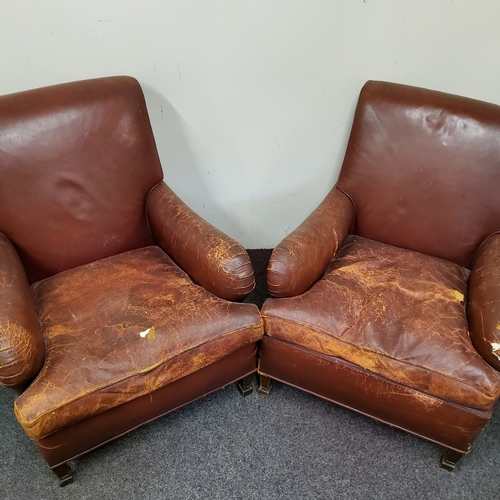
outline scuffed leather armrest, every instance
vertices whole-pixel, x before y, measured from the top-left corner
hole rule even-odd
[[[347,236],[354,222],[354,207],[349,197],[338,189],[334,187],[322,202],[300,226],[282,240],[272,253],[267,270],[267,281],[269,292],[276,297],[287,297],[300,294],[308,290],[322,275]]]
[[[475,348],[485,361],[498,370],[500,370],[500,234],[496,233],[487,238],[482,244],[476,253],[469,280],[468,303],[467,313],[471,340]]]
[[[45,354],[44,343],[30,288],[24,268],[15,249],[10,241],[4,234],[0,233],[0,384],[22,390],[38,373],[43,365]]]
[[[195,282],[219,297],[229,300],[243,300],[253,289],[255,285],[254,271],[248,254],[242,245],[200,217],[178,198],[176,194],[163,182],[153,188],[148,197],[147,206],[148,219],[155,241],[168,254],[186,271]]]

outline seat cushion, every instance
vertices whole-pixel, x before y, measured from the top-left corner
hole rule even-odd
[[[36,439],[153,391],[194,372],[222,358],[240,347],[259,340],[263,333],[262,322],[256,305],[229,302],[218,298],[193,282],[159,247],[151,246],[111,257],[67,271],[37,283],[32,287],[46,345],[46,361],[38,377],[15,403],[16,416],[30,437]]]
[[[500,394],[500,374],[488,365],[473,348],[469,336],[464,302],[467,291],[468,270],[457,265],[434,257],[377,242],[354,235],[350,235],[321,279],[307,292],[297,297],[266,300],[262,310],[267,335],[329,355],[339,357],[395,382],[442,399],[479,409],[490,409]]]

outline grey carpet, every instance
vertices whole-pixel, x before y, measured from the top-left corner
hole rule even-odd
[[[471,499],[500,500],[500,407],[453,474],[439,468],[440,447],[282,384],[276,384],[269,399],[255,394],[241,398],[234,385],[223,389],[151,423],[73,462],[75,482],[64,488],[59,487],[56,479],[16,421],[12,411],[15,393],[0,387],[0,499],[7,499],[228,499],[348,499],[352,500],[431,499]],[[253,294],[260,301],[266,294],[260,290]]]
[[[269,399],[255,393],[243,399],[233,385],[178,410],[115,441],[73,462],[75,482],[63,488],[59,487],[55,477],[17,423],[11,411],[14,395],[5,389],[0,391],[0,465],[1,499],[303,499],[500,499],[500,410],[493,418],[476,441],[472,449],[452,474],[439,468],[440,447],[282,384],[277,383]]]

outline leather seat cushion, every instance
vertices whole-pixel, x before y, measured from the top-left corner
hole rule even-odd
[[[196,284],[156,245],[124,253],[66,271],[33,285],[32,289],[46,344],[46,361],[38,377],[15,403],[16,417],[32,439],[39,439],[60,429],[153,391],[219,360],[240,347],[259,340],[263,333],[262,322],[256,305],[229,302],[218,298]]]
[[[329,355],[339,357],[395,382],[441,399],[479,409],[490,409],[500,394],[500,374],[487,364],[474,349],[469,338],[465,307],[469,271],[453,263],[427,255],[403,249],[353,235],[350,235],[321,279],[305,293],[297,297],[266,300],[262,310],[267,335]]]

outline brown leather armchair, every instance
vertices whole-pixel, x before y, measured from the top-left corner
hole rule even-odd
[[[174,409],[238,380],[243,394],[251,392],[251,378],[256,369],[256,345],[264,331],[257,306],[239,302],[254,288],[254,275],[249,257],[243,247],[191,211],[165,184],[141,88],[136,80],[128,77],[113,77],[65,84],[0,97],[0,383],[21,393],[15,404],[15,416],[64,485],[72,480],[68,461]]]
[[[260,392],[268,395],[273,378],[445,446],[441,464],[451,471],[487,422],[500,393],[500,232],[500,107],[475,100],[392,83],[368,82],[361,92],[344,161],[337,184],[314,212],[273,250],[267,271],[268,289],[274,297],[265,302],[262,310],[265,332],[259,357]]]

